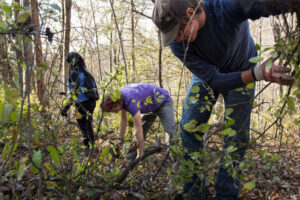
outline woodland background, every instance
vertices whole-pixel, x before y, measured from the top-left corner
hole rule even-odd
[[[22,0],[8,1],[0,0],[0,154],[0,199],[175,199],[177,194],[181,192],[183,183],[182,175],[190,173],[190,168],[182,161],[180,143],[169,148],[163,145],[163,131],[159,123],[155,124],[146,143],[147,151],[141,160],[127,162],[124,157],[133,139],[132,120],[129,119],[125,143],[122,149],[113,148],[119,143],[118,136],[120,116],[116,114],[103,114],[99,108],[99,99],[94,114],[94,129],[98,139],[94,156],[84,157],[81,136],[76,124],[74,108],[69,114],[69,118],[60,117],[60,112],[65,97],[58,93],[66,90],[66,82],[69,70],[63,58],[69,51],[76,51],[84,57],[87,67],[96,79],[101,97],[105,92],[115,90],[129,83],[140,82],[155,84],[168,90],[173,98],[177,124],[181,117],[181,110],[187,88],[192,74],[173,56],[168,48],[162,48],[160,35],[151,20],[153,2],[149,0],[89,0],[85,1],[73,0]],[[300,162],[299,141],[300,133],[299,102],[300,92],[299,15],[286,14],[280,16],[261,19],[251,23],[251,30],[259,52],[259,56],[251,60],[258,63],[270,57],[276,58],[277,63],[291,68],[297,83],[292,87],[281,87],[277,85],[260,82],[256,84],[256,94],[251,124],[251,142],[245,161],[239,166],[243,173],[243,184],[240,194],[240,199],[300,199]],[[209,122],[204,128],[209,131],[205,138],[207,159],[204,171],[206,175],[208,200],[214,197],[214,183],[218,166],[222,136],[235,133],[230,128],[222,129],[223,119],[232,111],[224,109],[221,97]]]

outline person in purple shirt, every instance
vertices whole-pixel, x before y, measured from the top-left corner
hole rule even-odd
[[[173,54],[180,59],[183,63],[193,74],[185,99],[180,124],[180,130],[183,147],[189,152],[203,152],[203,142],[202,138],[205,133],[201,132],[199,126],[207,123],[219,95],[223,96],[226,109],[230,108],[234,110],[228,117],[234,120],[234,124],[230,126],[237,133],[230,136],[228,135],[223,138],[223,151],[216,184],[216,199],[238,199],[240,182],[239,177],[239,170],[235,170],[243,158],[248,145],[249,139],[250,118],[254,93],[254,89],[247,88],[247,84],[263,80],[270,82],[291,86],[294,82],[294,78],[288,74],[289,68],[277,66],[269,60],[257,65],[249,62],[250,58],[257,56],[255,45],[249,30],[248,19],[256,20],[262,17],[295,11],[299,14],[300,0],[294,0],[168,0],[156,0],[153,12],[152,19],[162,34],[163,47],[169,45]],[[194,163],[192,170],[197,172],[184,185],[183,189],[184,197],[190,199],[206,199],[204,190],[205,180],[199,171],[203,171],[203,159],[195,160],[187,154],[186,159]],[[234,160],[233,165],[223,166],[224,160],[229,156]],[[229,146],[234,146],[235,151],[227,155],[226,150]],[[193,130],[190,125],[195,126]]]
[[[135,130],[137,145],[137,151],[136,149],[126,158],[131,159],[138,158],[141,154],[144,147],[144,140],[148,131],[158,115],[160,119],[162,124],[165,131],[170,134],[170,138],[173,138],[176,134],[174,113],[173,106],[173,102],[171,97],[168,91],[157,86],[150,84],[140,83],[135,84],[130,84],[120,89],[119,97],[115,96],[111,93],[106,94],[101,104],[101,109],[105,112],[112,112],[116,113],[121,111],[120,135],[120,139],[123,140],[127,125],[127,111],[132,115]]]

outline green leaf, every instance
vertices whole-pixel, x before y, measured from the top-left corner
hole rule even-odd
[[[56,76],[59,76],[60,74],[57,70],[53,70],[53,74]]]
[[[226,127],[229,127],[235,124],[235,120],[233,119],[229,119],[231,120],[227,120],[225,121]]]
[[[249,62],[253,63],[257,63],[262,61],[264,59],[262,57],[258,56],[257,57],[253,57],[249,59]]]
[[[7,30],[8,29],[8,25],[6,21],[0,21],[0,29]]]
[[[268,60],[266,65],[265,70],[268,74],[272,66],[272,61],[270,60]]]
[[[18,122],[19,118],[19,114],[15,111],[12,111],[10,117],[10,121],[13,122]]]
[[[6,159],[6,157],[9,153],[11,147],[11,143],[9,142],[7,142],[4,146],[1,157],[4,159],[5,157]]]
[[[276,162],[281,158],[281,155],[277,154],[276,154],[271,157],[271,161]]]
[[[231,146],[229,146],[226,150],[227,153],[229,154],[237,150],[237,147]]]
[[[102,154],[101,152],[102,156],[106,156],[110,153],[109,152],[110,147],[108,146],[106,146],[102,152]]]
[[[228,116],[233,113],[234,109],[232,108],[228,108],[225,110],[225,114]]]
[[[40,150],[39,151],[35,151],[33,154],[32,159],[36,166],[40,167],[41,164],[42,154]]]
[[[204,133],[208,132],[210,125],[206,123],[202,123],[201,125],[197,127],[197,131],[199,131],[203,133]]]
[[[230,137],[234,137],[235,136],[237,132],[235,130],[231,130],[228,135]]]
[[[17,18],[17,22],[20,23],[25,23],[30,16],[31,14],[31,10],[25,10],[27,11],[20,12]]]
[[[11,104],[15,104],[18,99],[19,96],[19,92],[16,88],[6,87],[4,91],[5,93],[5,98],[7,102]]]
[[[194,134],[195,138],[199,141],[203,141],[203,138],[199,135],[198,134]]]
[[[250,83],[248,84],[247,84],[246,88],[249,89],[254,89],[255,87],[254,83]]]
[[[196,132],[197,130],[196,126],[198,122],[195,120],[191,120],[191,121],[185,124],[184,123],[183,129],[187,131],[188,132]]]
[[[261,50],[261,46],[260,45],[256,43],[256,45],[255,46],[257,51]]]
[[[60,12],[61,12],[61,8],[56,4],[49,4],[49,6],[50,6],[54,9]]]
[[[51,159],[53,160],[56,167],[59,167],[60,165],[59,161],[60,161],[59,155],[56,149],[52,146],[47,146],[47,149],[50,154]]]
[[[247,190],[251,190],[255,188],[255,180],[252,181],[245,184],[244,185],[243,187]]]
[[[5,123],[7,123],[9,121],[12,110],[13,112],[14,106],[11,104],[5,104],[2,110],[1,117],[1,121]]]
[[[231,128],[227,128],[225,129],[220,133],[223,135],[228,135],[232,129]]]
[[[5,13],[10,13],[11,11],[11,6],[5,5],[1,5],[3,11],[7,12]]]
[[[289,109],[293,111],[294,109],[295,111],[295,104],[294,103],[295,99],[291,97],[288,97],[287,100],[287,102]]]
[[[193,86],[191,89],[191,93],[198,93],[200,91],[200,87],[198,86]]]
[[[19,166],[18,168],[17,177],[18,179],[22,178],[23,174],[24,175],[26,164],[27,157],[22,158],[19,162]]]
[[[13,2],[12,5],[15,10],[22,10],[23,8],[23,6],[20,6],[19,3],[15,2]]]

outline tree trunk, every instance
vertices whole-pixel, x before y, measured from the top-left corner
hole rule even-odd
[[[26,82],[25,88],[26,86],[25,90],[27,94],[27,96],[30,91],[31,85],[34,85],[31,79],[32,70],[33,62],[33,56],[32,41],[29,34],[25,34],[23,37],[23,46],[24,56],[24,60],[26,67],[25,83]],[[24,0],[24,7],[30,7],[30,0]],[[31,26],[31,23],[28,25]]]
[[[65,2],[64,7],[65,5],[64,11],[65,9],[65,31],[64,40],[65,44],[64,51],[64,56],[69,53],[70,45],[70,41],[71,23],[71,14],[72,0],[64,0]],[[64,60],[64,81],[65,91],[67,91],[67,81],[68,79],[69,69],[67,64]]]
[[[16,42],[15,47],[14,47],[16,54],[18,69],[18,70],[19,88],[21,97],[23,97],[24,90],[23,83],[24,85],[23,79],[23,75],[24,71],[22,65],[24,62],[24,58],[23,53],[21,48],[22,44],[19,37],[17,37],[15,38]],[[15,10],[15,21],[17,21],[17,17],[20,11],[19,10]],[[19,6],[20,4],[20,0],[15,0],[16,4],[17,2]]]
[[[98,63],[99,75],[100,81],[102,81],[102,77],[101,60],[101,52],[99,43],[98,28],[96,21],[95,11],[94,8],[92,0],[90,0],[91,8],[92,9],[93,21],[95,26],[95,30],[93,31],[95,31],[96,43],[97,47],[96,45],[96,52]]]
[[[43,59],[42,50],[42,46],[40,34],[39,15],[38,0],[31,0],[32,12],[32,20],[34,35],[35,56],[35,60],[37,68],[37,95],[40,102],[43,107],[45,107],[48,105],[48,101],[46,93],[46,89],[44,81],[44,73],[45,73],[43,65],[45,65]]]
[[[163,88],[162,79],[162,45],[161,34],[159,31],[158,33],[159,49],[159,56],[158,63],[159,67],[158,65],[159,69],[159,84],[161,88]]]
[[[132,65],[133,73],[132,80],[135,84],[136,80],[136,73],[135,56],[135,26],[134,22],[135,24],[134,15],[134,0],[131,0],[131,55]]]
[[[11,66],[10,65],[8,55],[8,45],[7,40],[8,40],[7,36],[3,35],[0,38],[0,47],[1,45],[0,54],[0,64],[2,67],[1,66],[2,77],[5,84],[12,86],[14,86],[13,77],[13,70]]]

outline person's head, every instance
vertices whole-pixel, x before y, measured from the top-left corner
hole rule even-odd
[[[100,106],[103,111],[106,112],[111,112],[116,113],[120,111],[123,107],[123,101],[122,94],[120,98],[116,98],[112,93],[108,93],[104,95],[104,99],[102,101]]]
[[[167,46],[171,43],[176,39],[178,42],[182,40],[188,40],[191,42],[195,40],[197,36],[198,31],[204,24],[205,18],[201,17],[206,15],[200,15],[203,13],[203,4],[202,0],[155,0],[155,5],[153,11],[152,19],[160,31],[161,31],[162,35],[163,46]]]
[[[83,58],[82,57],[82,56],[75,52],[71,52],[67,54],[65,59],[67,63],[69,63],[71,67],[71,69],[78,69],[80,70],[84,68],[85,67],[85,63]]]

